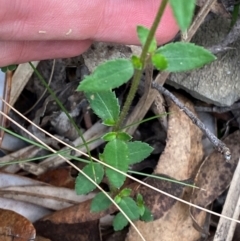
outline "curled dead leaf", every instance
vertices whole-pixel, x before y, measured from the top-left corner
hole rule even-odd
[[[13,240],[20,241],[27,241],[34,240],[36,235],[35,229],[31,222],[27,219],[21,215],[13,211],[5,209],[0,209],[0,240],[9,241]]]
[[[192,195],[191,201],[192,203],[202,207],[206,207],[210,204],[229,187],[233,174],[238,162],[240,154],[240,147],[239,143],[240,137],[240,131],[237,131],[227,137],[224,139],[224,143],[229,147],[232,153],[232,157],[230,162],[226,162],[225,158],[218,151],[214,151],[211,155],[206,158],[201,166],[195,179],[195,185],[202,189],[194,189]],[[197,219],[198,215],[202,212],[198,209],[191,207],[190,210],[191,215],[194,221],[198,224]]]

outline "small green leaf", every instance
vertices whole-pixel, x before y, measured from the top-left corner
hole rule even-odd
[[[82,171],[90,177],[94,182],[98,184],[102,181],[104,174],[104,170],[101,164],[97,163],[90,163],[84,167]],[[95,189],[96,187],[91,181],[86,178],[83,174],[79,173],[79,174],[76,179],[75,189],[77,194],[79,195],[84,194],[86,194]]]
[[[182,32],[186,31],[191,23],[194,12],[195,6],[195,0],[187,0],[187,3],[186,0],[170,0],[170,4],[173,10],[174,15],[180,28]]]
[[[93,199],[91,203],[91,211],[94,212],[99,212],[107,209],[111,204],[111,200],[102,192],[101,192],[97,194]]]
[[[117,135],[117,139],[124,141],[128,141],[132,139],[132,136],[128,134],[125,132],[118,132]]]
[[[104,161],[104,157],[103,153],[99,153],[99,160],[103,162]]]
[[[143,26],[137,26],[137,31],[138,37],[142,45],[144,45],[146,42],[148,35],[150,31],[149,29]],[[148,51],[151,53],[153,53],[157,48],[157,42],[155,38],[154,38],[151,43]]]
[[[2,67],[1,66],[1,71],[5,73],[8,71],[12,71],[16,69],[17,65],[13,64],[14,65],[10,65]]]
[[[110,133],[106,133],[106,134],[102,136],[102,139],[105,141],[111,141],[115,139],[116,139],[117,133],[118,132],[108,132]]]
[[[164,70],[166,69],[168,65],[167,61],[164,56],[158,53],[154,54],[152,56],[152,62],[155,67],[159,70]]]
[[[148,157],[153,150],[153,148],[146,143],[145,143],[138,141],[134,141],[136,142],[131,142],[127,143],[129,151],[129,164],[134,164],[140,162],[147,157]]]
[[[140,218],[142,221],[149,222],[154,220],[153,216],[149,208],[145,206],[145,212],[144,213]]]
[[[123,197],[120,203],[118,203],[119,206],[122,210],[127,216],[130,220],[135,221],[139,219],[139,211],[138,207],[133,199],[129,197]],[[113,226],[115,231],[123,229],[128,223],[128,220],[124,217],[122,213],[118,213],[115,217],[113,221]]]
[[[122,198],[120,195],[116,195],[114,199],[114,201],[118,204],[121,202]]]
[[[166,71],[173,72],[187,71],[190,70],[194,69],[199,68],[215,60],[216,58],[212,53],[200,46],[194,45],[196,44],[190,43],[177,42],[175,43],[171,43],[157,49],[156,53],[162,54],[166,59],[168,63],[168,67],[167,67]]]
[[[119,206],[129,218],[129,219],[133,221],[138,220],[140,215],[139,214],[139,210],[137,205],[135,201],[130,197],[122,197],[122,199],[120,203],[119,202]]]
[[[124,132],[111,132],[107,133],[101,138],[106,141],[111,141],[115,139],[121,140],[124,141],[128,141],[132,139],[132,138],[133,137],[128,134]]]
[[[113,126],[118,118],[119,112],[120,112],[120,108],[118,103],[118,99],[116,97],[114,92],[110,91],[104,91],[102,92],[93,93],[91,92],[87,92],[86,95],[91,107],[96,115],[97,115],[102,119],[104,124],[111,126]]]
[[[127,144],[123,141],[116,139],[114,139],[106,144],[103,155],[104,155],[104,161],[111,166],[121,171],[126,172],[127,172],[129,163],[128,154],[128,148]],[[126,176],[125,176],[120,173],[116,172],[116,171],[106,167],[106,174],[109,180],[109,181],[114,187],[118,188],[122,186],[126,178]]]
[[[145,206],[143,205],[138,205],[139,211],[140,216],[143,216],[145,212]]]
[[[136,201],[137,199],[137,205],[144,205],[144,202],[143,197],[139,192],[137,195]]]
[[[85,77],[85,78],[80,84],[77,89],[78,91],[91,92],[107,91],[120,86],[125,83],[132,77],[134,72],[134,68],[132,63],[130,60],[124,59],[118,59],[114,60],[108,61],[98,66],[93,73],[89,76]]]
[[[1,67],[1,71],[5,73],[9,70],[8,69],[7,67]]]
[[[141,194],[137,194],[136,202],[139,209],[139,212],[140,216],[143,216],[145,212],[145,207],[142,195]]]
[[[119,212],[114,218],[113,221],[113,226],[115,231],[119,231],[121,230],[128,225],[128,220],[124,217],[122,213]]]
[[[134,68],[137,69],[141,70],[143,66],[141,61],[139,57],[134,55],[133,55],[131,59],[133,64]]]
[[[16,66],[18,65],[15,64],[11,65],[7,66],[7,68],[10,70],[8,71],[12,71],[16,69],[18,67]]]
[[[124,189],[120,191],[119,195],[122,197],[126,197],[130,196],[132,190],[129,188],[124,188]]]

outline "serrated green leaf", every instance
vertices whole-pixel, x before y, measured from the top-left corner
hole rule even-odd
[[[91,203],[91,211],[94,212],[99,212],[107,209],[111,204],[111,200],[102,192],[100,193],[98,193],[93,199]]]
[[[191,23],[194,12],[195,6],[195,0],[174,0],[170,0],[170,4],[173,11],[175,17],[180,28],[182,32],[186,31]]]
[[[94,93],[90,92],[87,92],[86,95],[91,107],[96,115],[98,115],[102,120],[104,124],[111,126],[113,126],[117,120],[119,115],[120,109],[118,102],[118,100],[116,97],[114,92],[110,91],[105,91],[101,92]]]
[[[142,45],[144,45],[146,42],[148,35],[150,31],[149,29],[143,26],[137,26],[137,31],[138,37]],[[157,48],[157,42],[155,38],[154,38],[151,43],[148,51],[151,53],[153,53]]]
[[[114,217],[113,222],[113,226],[115,231],[119,231],[121,230],[128,225],[128,220],[124,217],[122,213],[119,213]]]
[[[85,77],[85,78],[80,84],[77,89],[78,91],[91,92],[97,92],[110,90],[114,88],[118,87],[125,83],[132,77],[134,72],[134,68],[132,63],[130,60],[124,59],[118,59],[114,60],[108,61],[98,66],[93,73],[89,76]]]
[[[119,206],[122,210],[129,218],[129,219],[133,221],[138,220],[140,215],[139,214],[139,210],[137,205],[135,201],[130,197],[122,197],[122,199],[120,203],[119,202]]]
[[[141,70],[143,66],[141,61],[139,57],[134,55],[133,55],[131,59],[133,64],[134,68],[137,69]]]
[[[145,206],[145,212],[144,213],[140,218],[142,221],[149,222],[154,220],[153,216],[149,208]]]
[[[104,174],[104,170],[101,164],[97,163],[90,163],[83,168],[82,171],[90,177],[94,182],[98,184],[102,181]],[[75,188],[77,195],[86,194],[95,189],[96,187],[91,181],[86,178],[83,174],[79,173],[79,174],[76,179]]]
[[[127,172],[129,163],[128,152],[128,148],[127,144],[123,141],[116,139],[107,143],[104,150],[104,162],[119,170],[125,172]],[[125,176],[120,173],[116,172],[116,171],[106,167],[106,176],[108,177],[109,181],[114,187],[119,188],[122,186],[126,178],[126,176]]]
[[[140,162],[147,157],[148,157],[153,150],[153,148],[146,143],[145,143],[138,141],[134,141],[136,142],[131,142],[127,143],[129,151],[129,164],[134,164]]]
[[[167,68],[168,64],[166,58],[162,55],[158,53],[154,54],[152,56],[152,62],[155,67],[159,70],[165,70]]]
[[[212,53],[200,46],[198,46],[192,43],[188,43],[178,42],[176,43],[171,43],[157,49],[156,53],[159,53],[163,55],[166,59],[168,63],[168,67],[167,67],[166,71],[173,72],[187,71],[190,70],[194,69],[199,68],[215,60],[216,58]]]

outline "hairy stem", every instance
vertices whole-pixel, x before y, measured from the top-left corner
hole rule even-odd
[[[149,33],[145,44],[144,44],[140,59],[142,63],[142,69],[136,69],[133,78],[132,82],[127,98],[125,102],[119,118],[114,128],[114,131],[119,131],[121,127],[122,126],[130,107],[134,97],[137,91],[141,78],[144,68],[145,64],[144,64],[148,56],[148,51],[151,43],[155,35],[158,26],[163,15],[165,9],[168,2],[168,0],[162,0],[151,28]]]

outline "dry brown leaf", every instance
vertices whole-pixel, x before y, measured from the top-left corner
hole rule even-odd
[[[78,204],[55,212],[54,213],[44,217],[44,218],[38,221],[38,222],[49,221],[53,223],[58,224],[64,223],[73,224],[82,222],[86,222],[90,221],[97,220],[106,215],[114,212],[117,211],[116,207],[112,205],[110,208],[104,211],[98,212],[91,212],[90,208],[91,202],[93,200],[88,200],[86,201]]]
[[[52,241],[62,241],[66,240],[71,241],[75,241],[79,240],[84,241],[92,241],[101,240],[100,235],[99,229],[98,220],[94,221],[93,221],[82,223],[69,224],[65,223],[58,224],[50,222],[51,221],[37,222],[35,225],[36,230],[38,235],[48,238]]]
[[[170,102],[169,105],[169,121],[168,126],[167,141],[165,149],[163,153],[160,157],[155,173],[159,173],[163,174],[168,175],[176,179],[181,180],[188,179],[195,176],[196,171],[199,166],[203,156],[202,146],[201,142],[202,138],[202,133],[192,122],[174,103]],[[180,95],[176,95],[185,105],[188,108],[195,113],[193,106],[186,98],[180,97]]]
[[[71,175],[71,168],[69,167],[60,167],[52,170],[51,169],[46,172],[42,174],[38,177],[38,180],[58,187],[64,187],[74,189],[75,184],[75,180],[74,179]]]
[[[51,240],[40,236],[36,236],[36,239],[33,241],[51,241]]]
[[[189,179],[189,178],[194,177],[199,166],[203,156],[201,140],[202,138],[202,133],[180,109],[172,103],[169,103],[169,110],[170,114],[169,116],[167,144],[163,154],[160,157],[155,173],[167,175],[179,180]],[[146,223],[138,221],[135,224],[147,241],[190,241],[194,241],[200,238],[200,234],[193,228],[191,219],[189,215],[189,210],[188,206],[179,202],[175,202],[171,209],[161,218],[150,223]],[[126,241],[137,241],[141,239],[132,227],[131,227]],[[177,96],[189,109],[193,111],[193,105],[186,100],[188,99]],[[203,223],[205,219],[205,212],[199,218],[199,223]],[[186,200],[190,199],[190,195],[186,192],[183,198]]]
[[[240,137],[240,131],[236,131],[224,139],[224,143],[231,149],[232,155],[231,162],[227,162],[222,154],[216,151],[214,151],[211,155],[206,158],[201,166],[197,175],[195,179],[195,185],[203,189],[202,190],[198,189],[193,190],[192,199],[192,203],[198,205],[202,207],[206,207],[210,204],[222,193],[227,189],[230,184],[233,174],[239,159],[240,153],[240,147],[239,143]],[[197,209],[191,207],[190,212],[194,220],[196,220],[201,211]]]
[[[49,238],[53,241],[66,240],[73,241],[78,240],[87,241],[91,241],[100,240],[100,236],[98,224],[100,218],[109,213],[116,211],[116,208],[114,207],[102,212],[91,212],[90,209],[91,200],[87,200],[87,201],[71,207],[63,209],[45,217],[34,224],[38,235]]]
[[[19,241],[23,241],[34,240],[36,235],[35,229],[30,221],[24,217],[17,213],[10,210],[2,209],[0,209],[0,240],[3,241],[10,241],[14,240]]]
[[[156,191],[153,190],[143,185],[138,185],[137,189],[133,192],[140,193],[143,197],[143,201],[144,199],[145,204],[151,211],[155,220],[160,218],[164,216],[168,211],[176,202],[176,200]],[[174,196],[178,197],[182,197],[184,192],[184,185],[178,184],[179,183],[170,182],[166,180],[162,180],[154,178],[148,178],[144,181],[148,184],[160,190],[168,193]],[[165,175],[161,175],[161,177],[170,179],[171,177]]]

